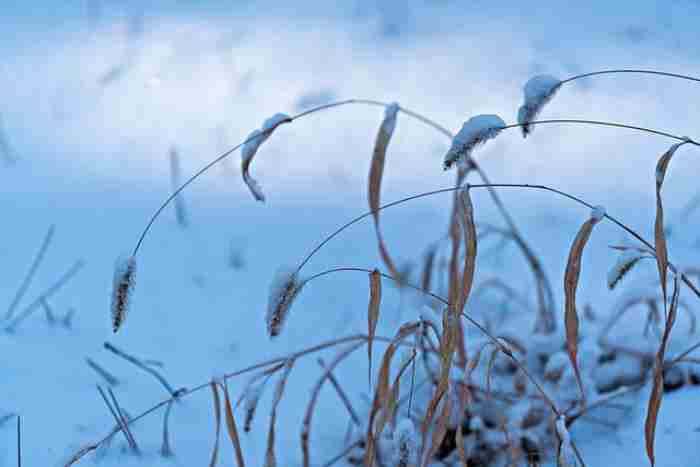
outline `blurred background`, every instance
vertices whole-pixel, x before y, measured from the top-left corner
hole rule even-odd
[[[12,334],[0,334],[0,413],[24,413],[28,465],[55,465],[81,445],[105,435],[112,422],[94,388],[96,377],[83,358],[98,358],[124,380],[118,393],[134,413],[167,396],[152,381],[101,349],[105,339],[143,356],[163,360],[174,385],[190,386],[249,363],[366,327],[366,276],[325,277],[303,293],[285,335],[268,343],[263,324],[269,282],[279,265],[296,264],[326,233],[367,209],[367,173],[382,108],[350,105],[320,113],[279,128],[257,155],[251,170],[267,195],[266,204],[255,203],[241,179],[238,152],[221,162],[184,192],[187,226],[180,225],[172,208],[165,209],[141,248],[134,305],[123,330],[114,337],[110,330],[109,305],[114,259],[130,252],[149,217],[171,190],[171,150],[176,151],[182,180],[243,139],[275,112],[296,113],[323,103],[352,98],[395,101],[456,131],[473,114],[495,113],[514,123],[526,80],[542,72],[561,78],[607,68],[646,68],[700,76],[698,2],[565,2],[349,1],[343,2],[42,0],[0,2],[0,124],[1,300],[10,304],[50,224],[57,226],[51,247],[24,299],[27,305],[78,259],[86,265],[51,301],[60,313],[76,310],[72,329],[57,331],[37,312]],[[601,205],[649,238],[653,228],[655,162],[673,141],[642,133],[598,127],[542,125],[526,140],[514,129],[475,152],[493,182],[550,184]],[[562,90],[541,117],[592,119],[639,125],[698,139],[700,85],[666,78],[610,75],[576,82]],[[387,159],[382,195],[384,201],[452,185],[455,174],[442,171],[442,159],[451,142],[433,130],[400,114]],[[588,213],[570,202],[541,193],[506,191],[501,196],[547,266],[558,296],[569,242]],[[698,213],[691,210],[698,189],[696,149],[684,148],[674,160],[664,190],[668,223],[678,227],[671,238],[671,257],[683,266],[697,261]],[[438,195],[384,213],[384,234],[394,255],[403,263],[419,262],[424,247],[444,234],[450,207],[448,196]],[[200,465],[207,455],[213,428],[208,393],[173,413],[180,465]],[[308,274],[337,266],[374,267],[378,262],[371,222],[365,222],[330,244],[307,266]],[[605,274],[613,262],[607,245],[624,241],[621,232],[605,224],[595,235],[582,278],[581,298],[605,310],[617,297],[606,292]],[[532,285],[522,260],[511,246],[484,262],[483,273],[512,274],[517,287],[526,294]],[[401,319],[415,318],[418,308],[387,292],[387,321],[379,326],[388,334]],[[319,444],[330,455],[343,435],[344,423],[331,421]],[[486,194],[475,194],[478,221],[501,222]],[[278,435],[298,462],[298,426],[292,423]],[[12,430],[0,426],[0,464],[13,458]],[[290,392],[289,420],[302,414],[309,388]],[[246,441],[252,460],[264,453],[264,425]],[[157,462],[159,420],[142,428],[151,439],[151,462]],[[146,465],[130,458],[106,455],[104,465]],[[650,262],[640,287],[647,287],[655,269]],[[298,377],[319,373],[313,362]],[[327,410],[340,410],[331,396]]]

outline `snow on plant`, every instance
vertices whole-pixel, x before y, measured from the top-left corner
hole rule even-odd
[[[494,138],[503,130],[506,125],[504,121],[497,115],[477,115],[464,122],[463,126],[453,139],[452,144],[445,156],[443,166],[445,170],[449,169],[456,163],[463,167],[468,167],[470,162],[472,153],[475,148],[489,140]]]
[[[539,75],[528,80],[523,89],[524,93],[524,102],[519,109],[517,119],[518,123],[522,125],[521,129],[523,137],[527,137],[532,131],[530,122],[534,120],[544,107],[554,96],[561,85],[561,81],[553,76],[547,75]]]

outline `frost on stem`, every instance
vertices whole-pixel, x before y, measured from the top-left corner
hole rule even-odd
[[[395,458],[397,467],[412,467],[416,465],[416,456],[417,452],[418,438],[413,421],[408,418],[404,418],[399,423],[396,430],[395,439]]]
[[[257,129],[250,133],[242,147],[241,152],[241,168],[243,179],[246,184],[257,201],[264,202],[265,197],[261,187],[257,182],[250,174],[250,165],[259,148],[270,136],[277,127],[284,123],[288,123],[293,120],[287,114],[278,113],[265,120],[261,129]]]
[[[279,269],[276,274],[271,284],[266,319],[268,334],[271,338],[279,335],[295,298],[303,286],[303,283],[299,281],[298,275],[295,269]]]
[[[399,103],[393,102],[385,107],[384,116],[380,129],[390,137],[392,136],[395,129],[396,124],[397,120],[397,115],[400,108]]]
[[[622,252],[619,256],[615,264],[608,273],[607,278],[607,285],[610,290],[614,289],[617,285],[636,264],[642,259],[646,257],[651,257],[648,253],[634,249],[630,249]]]
[[[599,222],[605,218],[606,214],[606,210],[603,206],[599,205],[593,207],[591,211],[591,217],[595,222]]]
[[[136,261],[134,256],[130,256],[126,258],[120,258],[116,261],[113,283],[113,290],[112,297],[111,312],[113,331],[116,333],[124,322],[127,313],[131,295],[134,285],[134,278],[136,270]]]
[[[518,122],[521,126],[523,137],[527,137],[532,131],[531,127],[528,123],[534,120],[544,107],[555,95],[561,84],[561,80],[549,75],[539,75],[530,79],[524,86],[524,104],[519,108],[518,115]]]
[[[445,170],[450,169],[456,162],[462,166],[468,167],[471,159],[471,154],[475,147],[486,142],[487,140],[495,138],[506,125],[504,121],[497,115],[478,115],[467,120],[454,138],[450,148],[445,156],[443,166]]]

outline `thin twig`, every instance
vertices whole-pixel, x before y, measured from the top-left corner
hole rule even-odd
[[[352,420],[355,424],[359,426],[361,425],[361,421],[355,410],[352,405],[347,395],[340,384],[335,376],[332,371],[328,371],[328,378],[338,394],[340,398],[347,410]],[[322,358],[318,358],[317,361],[322,369],[326,370],[326,366]]]
[[[700,82],[700,78],[685,75],[645,69],[611,69],[609,70],[604,70],[579,74],[568,78],[558,83],[561,85],[577,80],[598,75],[609,74],[642,74],[655,75],[678,78],[690,81]]]
[[[133,448],[135,453],[139,454],[138,446],[135,439],[128,426],[128,418],[125,413],[121,408],[112,389],[108,387],[108,392],[114,405],[114,407],[128,435],[133,442]]]
[[[105,349],[126,360],[150,374],[158,380],[170,394],[171,396],[175,396],[176,392],[162,375],[151,367],[146,365],[138,359],[117,348],[109,342],[105,342],[103,345]]]
[[[354,448],[360,446],[363,441],[359,440],[345,447],[341,452],[325,463],[324,462],[323,467],[330,467],[337,463],[350,453]]]
[[[135,445],[135,440],[132,440],[127,426],[125,422],[117,413],[115,409],[107,398],[101,386],[97,385],[98,391],[109,410],[119,427],[128,443],[133,451],[138,449]]]
[[[5,329],[8,332],[14,332],[19,324],[32,314],[34,311],[40,307],[42,301],[46,300],[56,293],[74,276],[75,276],[84,265],[83,260],[78,260],[72,266],[64,275],[60,277],[58,281],[51,286],[36,299],[24,309],[24,311],[15,317]]]
[[[116,386],[119,384],[119,380],[113,375],[93,360],[88,357],[86,360],[87,365],[91,368],[107,382],[111,386]]]
[[[55,230],[55,225],[50,225],[38,252],[28,272],[16,293],[5,315],[5,320],[11,319],[17,306],[26,292],[52,240]]]

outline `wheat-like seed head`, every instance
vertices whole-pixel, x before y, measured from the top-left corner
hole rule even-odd
[[[113,332],[117,332],[125,320],[134,284],[134,278],[136,270],[136,261],[134,256],[129,256],[131,257],[118,259],[115,268],[113,283],[113,288],[111,310]]]
[[[561,84],[560,80],[554,77],[547,75],[539,75],[530,79],[524,86],[524,104],[519,108],[518,115],[518,123],[522,124],[521,129],[523,137],[527,137],[532,131],[531,126],[527,124],[534,120],[544,107],[554,96],[558,90]]]
[[[294,300],[303,286],[303,282],[299,281],[297,272],[294,270],[287,270],[283,269],[278,271],[271,285],[266,320],[268,335],[275,338],[280,333]]]
[[[620,254],[614,266],[610,270],[607,277],[607,284],[609,289],[613,290],[618,284],[632,269],[642,258],[653,257],[648,254],[637,250],[626,250]]]
[[[469,165],[474,148],[490,139],[495,138],[506,125],[504,121],[497,115],[478,115],[467,120],[454,138],[451,146],[444,158],[443,168],[448,171],[456,162],[465,167]]]

